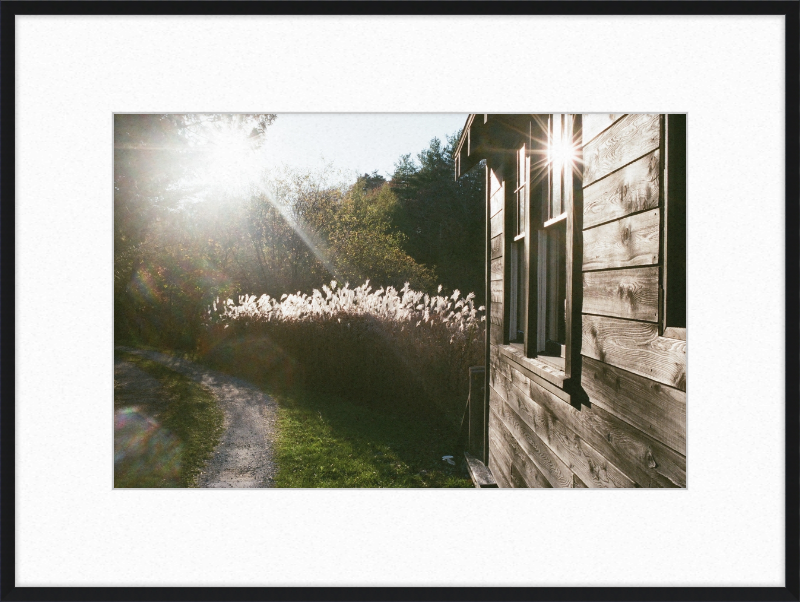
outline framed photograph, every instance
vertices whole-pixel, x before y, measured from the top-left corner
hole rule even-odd
[[[798,3],[788,2],[641,3],[578,3],[486,4],[9,2],[2,3],[2,391],[2,599],[341,599],[798,600],[798,283]],[[461,434],[416,437],[413,401],[425,397]],[[462,341],[458,384],[442,385],[453,357],[428,353],[439,338]],[[296,382],[313,383],[336,402],[293,398]],[[248,172],[255,147],[272,170]],[[174,355],[159,355],[167,338]],[[364,418],[360,398],[375,410]],[[286,443],[300,431],[304,444]]]

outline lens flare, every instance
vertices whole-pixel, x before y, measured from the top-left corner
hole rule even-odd
[[[548,158],[551,163],[559,165],[571,165],[575,158],[575,149],[572,144],[561,140],[553,140],[550,145],[548,151]]]
[[[114,463],[115,487],[179,487],[181,447],[179,440],[156,420],[143,412],[137,407],[131,406],[115,411]]]

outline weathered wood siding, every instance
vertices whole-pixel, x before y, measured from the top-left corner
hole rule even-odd
[[[489,334],[492,344],[502,344],[504,327],[503,294],[504,260],[504,202],[505,188],[504,183],[496,170],[489,168],[489,187],[488,194],[490,229],[490,323]]]
[[[581,384],[593,411],[604,412],[623,426],[630,443],[626,458],[605,456],[639,486],[685,486],[686,422],[686,341],[659,336],[660,306],[659,286],[663,259],[660,255],[663,212],[663,115],[584,115],[583,240],[584,244],[583,265],[582,367]],[[653,477],[652,471],[658,472],[666,481]]]
[[[488,199],[490,223],[489,262],[490,343],[489,364],[489,467],[500,487],[566,487],[577,488],[686,487],[686,342],[659,336],[660,295],[663,160],[662,115],[583,115],[583,150],[584,158],[582,255],[574,259],[582,267],[583,291],[578,318],[581,327],[577,342],[581,351],[580,391],[569,391],[552,366],[525,356],[515,347],[504,345],[504,275],[507,271],[504,206],[516,183],[506,178],[498,161],[490,162]]]

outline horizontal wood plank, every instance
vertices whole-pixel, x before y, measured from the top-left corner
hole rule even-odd
[[[490,265],[490,281],[503,281],[503,258],[498,258],[491,260]]]
[[[548,392],[533,385],[529,390],[524,392],[503,377],[499,377],[490,389],[490,407],[493,409],[500,406],[503,399],[517,414],[548,446],[564,463],[570,471],[580,476],[582,481],[592,488],[628,488],[636,486],[634,481],[616,467],[613,463],[585,441],[583,437],[577,433],[575,429],[585,428],[579,419],[582,411],[566,404],[556,412],[552,410],[561,402]],[[647,481],[651,480],[650,475],[646,475]]]
[[[503,208],[505,195],[502,187],[498,191],[491,195],[489,199],[489,212],[490,218],[494,216]]]
[[[538,468],[538,467],[523,455],[517,455],[512,455],[511,474],[511,479],[514,487],[541,488],[553,488]]]
[[[537,358],[529,358],[525,356],[523,350],[514,346],[505,346],[499,349],[500,353],[515,364],[518,364],[520,369],[524,372],[529,371],[538,376],[546,378],[550,382],[562,388],[565,377],[563,370],[560,370],[551,364],[543,361]]]
[[[657,322],[659,307],[659,267],[646,267],[623,270],[588,272],[583,273],[583,312],[593,314]]]
[[[504,342],[504,334],[503,327],[502,323],[498,325],[491,324],[489,328],[489,335],[490,341],[492,346],[502,345]]]
[[[503,322],[503,303],[490,303],[490,318],[491,324],[498,326],[502,326]]]
[[[492,449],[493,442],[490,438],[490,449],[489,468],[499,488],[512,488],[510,477],[505,474],[506,469],[500,466],[498,462],[498,458],[496,454],[492,455],[493,447]]]
[[[491,303],[503,303],[503,280],[492,280],[490,283],[490,297]]]
[[[644,210],[657,207],[659,203],[659,190],[660,152],[656,150],[608,176],[584,188],[583,195],[583,229],[588,228]]]
[[[551,486],[545,477],[541,472],[521,450],[519,444],[505,428],[499,420],[495,420],[490,428],[490,438],[495,440],[498,455],[504,465],[508,462],[511,486],[517,488],[550,488]]]
[[[679,453],[685,456],[686,426],[686,396],[684,392],[588,357],[583,357],[581,384],[589,396],[592,404],[596,404],[643,431],[655,439],[667,445]]]
[[[496,488],[497,484],[488,467],[481,461],[467,452],[464,452],[464,459],[471,479],[476,488]]]
[[[507,345],[490,348],[490,368],[512,380],[521,380],[520,387],[527,387],[529,380],[536,383],[567,403],[571,401],[571,395],[563,389],[563,372],[559,375],[553,366],[540,366],[544,363],[529,358],[523,364],[519,361],[521,354],[513,352],[516,350]]]
[[[616,121],[624,116],[624,114],[598,113],[582,114],[582,140],[584,146],[599,134],[610,126]]]
[[[649,323],[637,322],[605,317],[584,315],[582,321],[582,354],[586,356],[676,388],[685,391],[686,387],[686,342],[675,339],[667,339],[658,335],[658,325]]]
[[[490,219],[490,234],[492,238],[498,235],[503,233],[503,227],[504,212],[500,211]]]
[[[524,488],[532,488],[533,486],[529,485],[519,467],[514,464],[513,459],[512,461],[510,474],[511,484],[512,487],[521,489]]]
[[[624,218],[584,231],[583,236],[584,249],[583,254],[583,270],[593,270],[658,264],[659,258],[659,235],[660,220],[659,211],[656,209]]]
[[[500,422],[504,424],[508,432],[519,446],[519,451],[512,450],[513,453],[524,453],[535,465],[551,486],[562,488],[568,488],[573,486],[572,472],[567,466],[523,420],[512,408],[507,402],[500,402],[491,406],[491,411],[495,412]]]
[[[685,457],[597,405],[582,405],[578,407],[563,403],[543,389],[532,386],[527,394],[521,394],[513,385],[504,391],[511,391],[511,398],[507,400],[513,408],[517,402],[521,407],[518,413],[566,464],[575,473],[590,487],[685,487]],[[500,375],[490,387],[490,398],[510,383]]]
[[[584,146],[583,158],[584,162],[584,176],[583,181],[585,186],[614,171],[626,164],[658,148],[660,143],[660,134],[661,116],[657,114],[630,114],[621,119]]]
[[[492,421],[490,415],[489,432],[489,467],[496,481],[500,487],[511,487],[510,468],[511,470],[511,461],[502,439],[498,434],[498,425]]]
[[[490,244],[490,259],[495,259],[501,257],[503,254],[503,242],[504,238],[502,233],[501,233],[491,239]]]
[[[500,176],[495,169],[489,169],[489,176],[490,180],[489,184],[490,186],[489,190],[490,196],[494,196],[497,192],[501,190],[502,185],[502,181]]]
[[[686,328],[678,327],[667,327],[664,331],[663,336],[666,338],[671,338],[686,341]]]

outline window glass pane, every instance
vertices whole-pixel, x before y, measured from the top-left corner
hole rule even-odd
[[[511,264],[509,288],[509,342],[523,342],[525,322],[524,318],[525,304],[525,290],[524,285],[526,264],[524,258],[524,239],[511,244]]]
[[[519,151],[517,155],[517,186],[519,189],[517,193],[517,234],[521,234],[525,232],[525,189],[524,185],[526,180],[525,167],[525,158],[526,150],[524,145]]]
[[[561,222],[539,232],[539,272],[538,276],[539,296],[537,339],[537,352],[544,356],[561,356],[561,346],[566,343],[566,316],[565,312],[566,286],[566,223]]]
[[[553,218],[561,214],[561,209],[562,155],[562,114],[554,114],[551,119],[550,151],[551,161],[551,179],[552,185],[551,204],[549,218]]]
[[[518,342],[524,342],[524,331],[526,322],[524,318],[525,306],[525,272],[527,264],[524,258],[524,240],[521,240],[516,243],[517,247],[517,255],[519,259],[517,263],[518,270],[517,279],[518,283],[517,305],[517,315],[516,319],[517,327],[517,338]]]
[[[509,341],[512,342],[516,340],[518,310],[517,305],[520,285],[518,277],[519,270],[518,266],[520,257],[517,252],[518,248],[516,244],[512,243],[510,251],[510,259],[511,265],[509,287],[509,332],[508,330]]]

